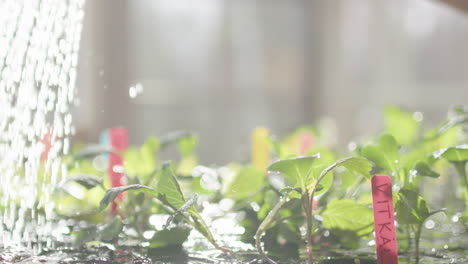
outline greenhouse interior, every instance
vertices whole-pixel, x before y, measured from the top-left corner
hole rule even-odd
[[[468,0],[272,0],[268,1],[188,0],[0,0],[0,263],[61,263],[104,264],[108,263],[175,264],[229,263],[252,264],[464,264],[468,263],[468,45]]]

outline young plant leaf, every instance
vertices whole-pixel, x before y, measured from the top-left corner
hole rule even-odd
[[[368,179],[370,179],[370,172],[372,169],[373,163],[367,159],[363,157],[350,157],[337,162],[337,166],[345,167],[345,168],[354,173],[358,175],[361,175]]]
[[[175,210],[182,207],[185,203],[185,200],[181,190],[178,182],[175,177],[175,174],[173,170],[170,162],[165,162],[162,167],[160,171],[159,181],[157,185],[158,195],[158,199],[159,199]]]
[[[468,198],[468,174],[467,170],[468,158],[468,145],[459,145],[461,146],[452,147],[445,149],[440,150],[433,154],[433,157],[436,159],[442,157],[452,163],[457,171],[461,181],[461,184],[464,188],[464,195],[465,199]]]
[[[180,245],[187,240],[191,230],[187,227],[174,227],[176,228],[160,230],[156,232],[152,238],[151,238],[149,247],[152,248],[158,248],[170,246]]]
[[[362,155],[370,160],[380,167],[388,169],[395,172],[396,170],[396,163],[398,160],[399,155],[398,154],[398,145],[394,137],[390,135],[386,134],[380,137],[377,145],[367,145],[362,148]]]
[[[457,162],[468,161],[468,145],[460,145],[455,147],[451,147],[445,150],[441,155],[442,157],[451,162]]]
[[[195,193],[192,197],[192,198],[187,201],[184,205],[172,214],[170,216],[163,227],[163,229],[166,229],[172,221],[177,214],[185,212],[187,210],[196,202],[198,198],[198,194]]]
[[[307,181],[313,169],[314,165],[314,161],[320,157],[320,155],[315,155],[311,156],[306,156],[298,157],[287,159],[277,161],[271,164],[267,169],[270,172],[278,172],[282,174],[292,183],[294,187],[299,187],[305,190]]]
[[[412,113],[404,111],[396,106],[390,106],[385,109],[384,115],[385,117],[385,126],[387,131],[392,135],[393,135],[397,142],[403,145],[408,145],[415,141],[417,137],[421,122],[419,120],[415,119],[415,115]]]
[[[144,192],[155,196],[158,195],[158,192],[150,187],[138,184],[132,184],[134,185],[130,185],[112,188],[107,190],[106,193],[100,202],[100,211],[104,210],[119,194],[124,192],[127,191],[136,190]]]
[[[192,133],[190,135],[177,139],[177,145],[181,158],[180,162],[178,163],[177,172],[178,175],[190,175],[192,170],[198,163],[195,151],[198,144],[198,136]]]
[[[162,201],[162,202],[176,211],[180,208],[183,208],[185,204],[185,200],[178,183],[176,179],[170,162],[165,162],[163,166],[160,171],[160,177],[157,188],[159,194],[158,199]],[[228,249],[222,247],[217,243],[212,234],[208,226],[195,208],[189,206],[187,210],[189,214],[191,219],[183,215],[186,221],[190,224],[206,238],[207,238],[214,247],[226,253],[232,253],[232,251]]]
[[[438,178],[440,175],[436,172],[432,170],[427,162],[425,162],[421,161],[417,163],[413,170],[409,171],[416,176],[423,176],[435,178]]]
[[[130,148],[126,151],[123,154],[125,162],[124,164],[126,172],[130,175],[135,176],[139,176],[142,180],[143,183],[148,183],[154,171],[156,171],[157,165],[157,160],[158,152],[160,148],[160,143],[158,139],[154,137],[149,137],[142,146],[138,148],[134,147]]]
[[[227,196],[239,200],[251,197],[260,191],[264,186],[266,173],[253,167],[243,167],[234,177],[230,183],[228,183],[225,194]]]
[[[181,153],[182,157],[185,157],[193,155],[198,144],[198,136],[195,134],[190,134],[190,136],[182,137],[177,140],[177,144],[179,152]]]
[[[348,157],[340,160],[334,163],[322,171],[316,182],[312,184],[308,185],[308,189],[314,193],[320,191],[323,187],[319,189],[320,183],[325,177],[328,173],[337,167],[344,167],[351,171],[364,176],[367,178],[370,178],[369,172],[371,171],[372,167],[372,162],[371,162],[365,158],[361,157]]]
[[[99,177],[94,175],[84,174],[77,174],[69,177],[65,180],[64,184],[70,182],[76,182],[81,185],[87,189],[91,189],[99,185],[101,185],[103,179]]]
[[[401,189],[398,193],[395,207],[396,211],[397,221],[402,224],[412,224],[419,225],[429,216],[429,212],[425,200],[414,191],[406,189]]]
[[[334,199],[329,202],[326,208],[321,215],[323,218],[322,222],[324,227],[328,229],[332,229],[347,230],[355,232],[359,236],[363,236],[372,233],[373,229],[373,213],[371,209],[366,206],[359,203],[353,200],[345,199],[342,200]]]

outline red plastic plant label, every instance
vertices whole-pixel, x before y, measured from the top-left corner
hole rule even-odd
[[[41,161],[45,162],[48,159],[49,153],[51,149],[53,144],[52,132],[50,129],[44,136],[40,138],[40,140],[44,145],[44,149],[41,155]]]
[[[109,165],[108,172],[110,179],[111,183],[111,187],[118,187],[122,186],[125,181],[123,171],[123,159],[121,155],[117,152],[126,150],[128,146],[128,138],[127,129],[120,127],[114,127],[108,130],[109,140],[109,144],[116,152],[109,153]],[[117,212],[117,205],[114,201],[111,206],[111,212],[116,215]],[[123,195],[122,193],[117,196],[117,200],[123,200]]]
[[[398,262],[397,240],[395,227],[393,199],[392,194],[392,182],[390,177],[385,175],[376,175],[372,177],[372,185],[373,207],[374,216],[375,236],[377,256],[377,264],[397,264]]]
[[[308,131],[305,131],[299,134],[300,149],[299,152],[300,155],[304,155],[313,147],[314,143],[314,134]]]

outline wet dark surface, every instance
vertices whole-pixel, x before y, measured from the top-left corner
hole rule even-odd
[[[265,263],[252,245],[239,241],[239,236],[219,236],[221,242],[235,251],[235,255],[227,255],[212,247],[205,239],[196,234],[182,245],[176,246],[152,249],[146,247],[136,246],[129,241],[122,239],[119,246],[108,244],[100,243],[77,247],[68,243],[58,245],[53,249],[34,250],[22,248],[0,248],[0,263],[15,263],[24,264],[28,263],[93,264],[102,264],[113,263],[120,264],[127,263],[144,264],[148,263],[161,264],[178,264],[188,263],[192,264],[215,263],[261,264]],[[419,264],[447,264],[451,263],[462,264],[468,264],[468,232],[456,235],[428,237],[421,241],[421,256]],[[315,250],[314,255],[317,264],[376,264],[375,253],[375,247],[370,240],[363,240],[359,249],[353,250],[336,249],[331,245]],[[306,263],[297,254],[297,250],[285,247],[267,253],[270,257],[279,263],[291,264]],[[413,252],[400,250],[399,257],[399,264],[411,264],[415,263]],[[404,240],[400,240],[401,246],[404,247]]]
[[[86,264],[127,263],[143,264],[150,263],[166,264],[187,263],[199,264],[204,263],[246,263],[258,264],[265,263],[255,251],[239,251],[233,256],[229,256],[218,252],[214,250],[188,252],[180,247],[161,249],[150,249],[134,247],[125,247],[113,250],[105,246],[98,247],[83,247],[79,248],[59,247],[54,250],[44,250],[38,254],[31,254],[29,250],[7,249],[1,250],[0,259],[1,263],[61,263],[65,264],[80,263]],[[317,252],[317,263],[324,264],[373,264],[377,262],[371,252],[347,251],[334,251],[332,252]],[[465,248],[455,250],[437,250],[428,252],[424,252],[419,263],[424,264],[426,263],[431,264],[454,263],[463,264],[468,263],[466,256],[468,252]],[[300,263],[304,262],[296,259],[283,259],[278,253],[271,256],[281,263],[293,264]],[[411,256],[401,252],[399,264],[406,264],[415,263]]]

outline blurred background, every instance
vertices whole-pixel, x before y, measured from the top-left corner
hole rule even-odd
[[[86,5],[78,69],[78,101],[74,111],[74,120],[77,131],[76,140],[94,142],[103,129],[119,125],[129,128],[131,144],[141,144],[148,135],[163,135],[171,131],[184,129],[197,132],[200,137],[199,151],[201,162],[210,164],[242,159],[249,153],[250,135],[256,126],[268,126],[274,134],[282,135],[301,125],[321,120],[336,131],[334,137],[341,144],[360,139],[382,128],[382,113],[384,105],[395,104],[411,110],[424,112],[425,123],[435,125],[444,119],[450,106],[468,103],[468,13],[443,2],[459,2],[462,6],[464,1],[408,0],[315,0],[251,0],[247,1],[207,0],[89,0]]]

